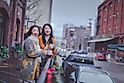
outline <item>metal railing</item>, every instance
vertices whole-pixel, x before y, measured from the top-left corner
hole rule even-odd
[[[41,73],[37,82],[38,83],[45,83],[47,74],[48,69],[49,69],[52,58],[48,58],[48,59]]]

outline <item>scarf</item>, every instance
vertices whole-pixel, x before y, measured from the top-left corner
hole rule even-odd
[[[28,37],[33,41],[33,42],[35,45],[35,51],[41,51],[39,44],[39,42],[38,37],[32,35]]]

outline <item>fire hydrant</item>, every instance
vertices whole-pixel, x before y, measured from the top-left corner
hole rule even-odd
[[[53,76],[52,75],[55,70],[54,68],[50,68],[49,70],[48,68],[47,75],[47,83],[52,83],[52,80]]]

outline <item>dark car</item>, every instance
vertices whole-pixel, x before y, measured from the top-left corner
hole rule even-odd
[[[87,54],[87,51],[74,51],[70,53],[74,54],[76,53],[77,54]]]
[[[64,70],[68,67],[68,63],[71,62],[78,63],[83,64],[87,64],[94,65],[94,63],[93,58],[88,56],[89,55],[83,54],[84,55],[80,54],[71,54],[63,61],[62,66]],[[77,65],[78,65],[79,64],[77,64]]]
[[[110,74],[106,71],[100,68],[101,67],[97,67],[93,65],[90,65],[89,67],[89,65],[74,67],[75,66],[74,64],[72,68],[76,69],[70,72],[70,73],[65,75],[65,83],[114,83],[114,82],[110,76]]]

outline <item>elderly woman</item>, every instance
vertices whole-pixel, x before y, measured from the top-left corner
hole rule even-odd
[[[40,70],[40,66],[42,54],[39,44],[38,35],[39,37],[40,30],[38,26],[34,25],[33,26],[32,25],[27,33],[28,37],[26,38],[24,42],[24,47],[23,45],[24,49],[24,54],[25,56],[22,62],[21,76],[23,79],[31,81],[31,83],[36,83],[34,82],[37,78],[38,79],[39,74]]]

